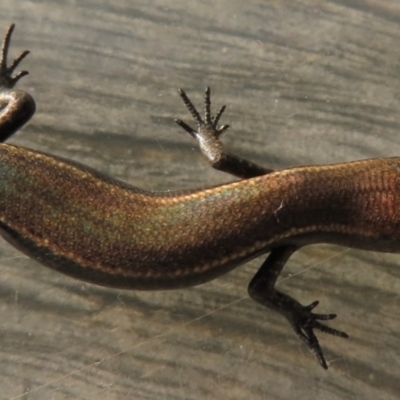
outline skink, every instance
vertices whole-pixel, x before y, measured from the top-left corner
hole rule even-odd
[[[400,158],[382,158],[331,165],[305,166],[273,171],[223,151],[219,137],[229,126],[218,126],[224,107],[215,116],[211,117],[210,90],[205,92],[205,114],[203,119],[182,89],[180,94],[198,126],[195,130],[180,120],[175,121],[197,141],[200,148],[212,167],[239,177],[239,181],[212,187],[178,192],[156,192],[143,190],[112,178],[77,162],[26,148],[5,144],[5,140],[30,119],[35,110],[35,102],[29,94],[15,89],[15,85],[27,72],[23,71],[13,76],[14,71],[28,52],[23,52],[8,68],[7,57],[13,24],[5,35],[0,66],[0,234],[7,241],[27,255],[52,269],[81,280],[109,287],[139,290],[157,290],[189,287],[209,281],[264,253],[270,252],[249,285],[249,295],[257,302],[280,313],[290,322],[295,332],[308,346],[326,370],[327,364],[314,329],[344,338],[348,335],[319,322],[334,319],[336,314],[317,314],[312,312],[318,302],[303,307],[297,300],[275,289],[277,277],[292,254],[302,246],[324,242],[355,248],[385,252],[400,252]]]

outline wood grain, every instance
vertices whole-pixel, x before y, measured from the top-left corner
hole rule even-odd
[[[209,169],[191,138],[173,124],[173,117],[191,121],[176,91],[182,86],[197,105],[201,105],[205,85],[211,85],[213,104],[229,106],[222,122],[232,125],[223,142],[230,151],[269,167],[278,168],[292,165],[340,162],[356,159],[400,155],[400,103],[400,5],[399,1],[355,0],[186,1],[182,0],[51,2],[1,0],[0,10],[1,32],[13,21],[17,24],[12,44],[12,56],[27,48],[33,52],[22,66],[31,72],[20,84],[37,99],[37,115],[10,142],[75,159],[136,185],[161,190],[189,188],[225,182],[233,178]],[[192,289],[166,292],[128,292],[105,289],[70,279],[40,266],[1,241],[0,250],[0,399],[290,399],[294,398],[345,399],[397,399],[400,388],[400,318],[398,310],[400,287],[400,256],[371,253],[328,246],[311,246],[296,254],[285,269],[279,287],[307,304],[319,298],[319,312],[336,312],[339,316],[331,325],[350,334],[347,340],[318,335],[331,367],[324,372],[282,318],[253,303],[246,294],[246,286],[262,260],[256,260],[222,278]]]

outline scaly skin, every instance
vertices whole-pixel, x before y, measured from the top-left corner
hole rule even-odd
[[[0,144],[0,225],[8,235],[20,237],[32,243],[21,248],[25,253],[43,263],[68,275],[102,285],[130,289],[172,289],[199,284],[221,275],[255,256],[288,243],[298,246],[322,241],[376,250],[397,252],[400,248],[399,233],[399,217],[396,213],[395,202],[400,195],[396,185],[400,163],[400,158],[379,159],[327,166],[298,167],[216,187],[184,192],[147,192],[109,178],[84,166],[46,154],[5,144]]]

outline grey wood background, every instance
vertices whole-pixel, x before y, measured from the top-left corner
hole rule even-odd
[[[225,182],[232,179],[207,167],[192,139],[172,123],[174,117],[191,121],[175,89],[183,87],[200,107],[205,85],[212,86],[214,105],[229,105],[222,122],[233,126],[224,139],[227,149],[261,164],[275,168],[308,163],[330,163],[400,154],[400,2],[396,0],[248,0],[193,1],[189,0],[94,1],[2,0],[0,7],[1,36],[12,21],[17,24],[11,52],[14,56],[26,48],[33,52],[22,66],[31,72],[20,84],[36,98],[38,109],[33,119],[11,142],[75,159],[136,185],[155,190],[181,189]],[[285,269],[278,287],[307,304],[319,298],[319,312],[337,312],[339,316],[331,325],[350,334],[348,341],[318,334],[331,366],[324,372],[282,318],[255,304],[247,297],[246,286],[262,261],[262,257],[213,282],[191,289],[166,292],[126,292],[93,286],[65,277],[42,267],[1,241],[0,246],[0,399],[309,399],[397,399],[400,389],[400,297],[400,256],[364,252],[329,246],[313,246],[297,252]]]

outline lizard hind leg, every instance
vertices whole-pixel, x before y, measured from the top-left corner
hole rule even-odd
[[[221,107],[215,116],[211,116],[211,108],[210,89],[208,86],[205,91],[204,112],[204,119],[200,114],[186,94],[182,89],[179,89],[179,93],[185,105],[191,114],[197,125],[197,130],[191,127],[180,119],[174,119],[177,124],[194,138],[196,139],[203,154],[206,158],[208,162],[213,168],[241,178],[247,179],[263,175],[272,172],[273,170],[265,168],[233,154],[228,153],[224,151],[220,138],[221,134],[229,128],[229,125],[218,126],[218,123],[225,109],[225,105]]]

